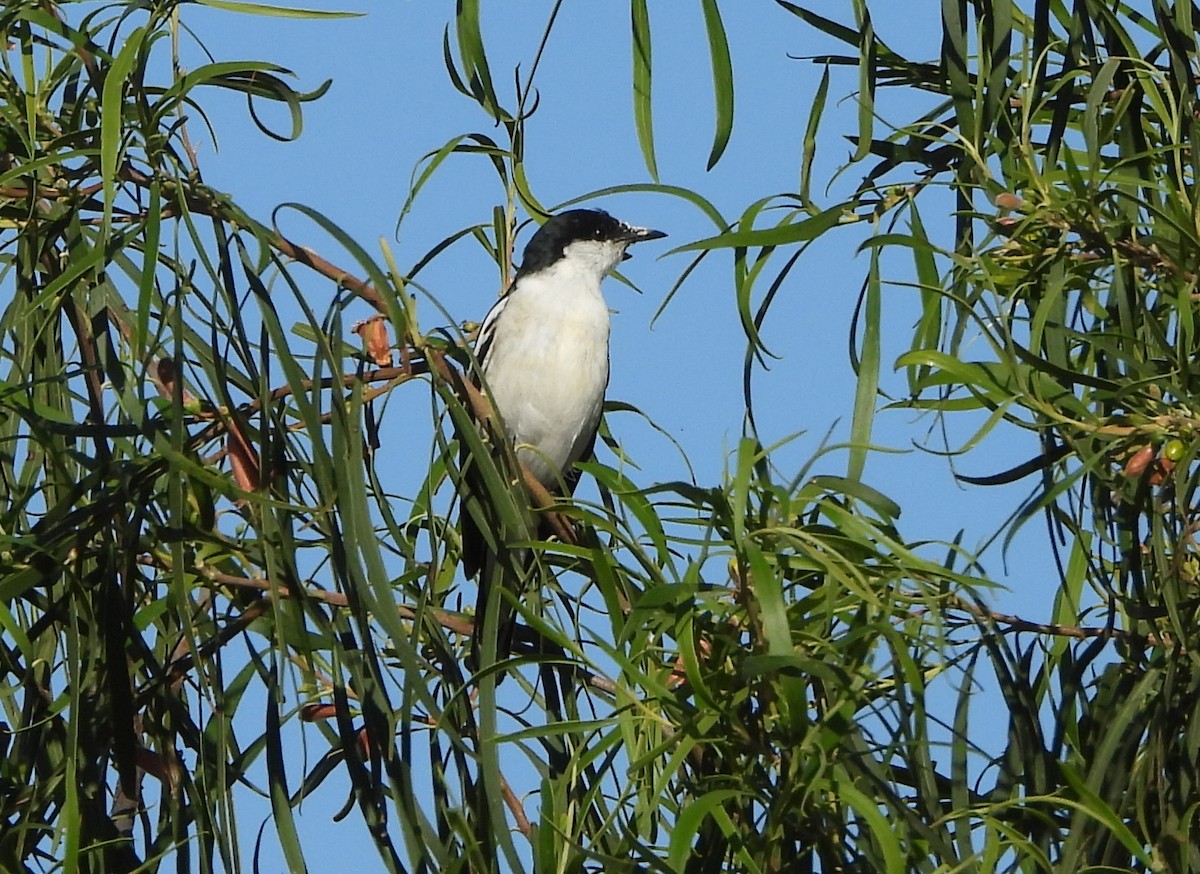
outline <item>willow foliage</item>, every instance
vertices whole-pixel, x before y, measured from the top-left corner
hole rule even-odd
[[[424,253],[371,254],[315,211],[290,204],[334,239],[337,251],[307,250],[205,183],[190,143],[213,88],[284,106],[292,137],[324,87],[303,93],[272,63],[217,61],[183,72],[175,50],[189,11],[185,2],[84,4],[21,0],[0,9],[0,284],[0,867],[7,871],[243,870],[258,859],[258,837],[235,812],[240,792],[262,796],[287,866],[305,870],[299,803],[317,793],[345,793],[387,871],[705,871],[1196,870],[1200,684],[1195,503],[1200,435],[1191,368],[1197,356],[1196,31],[1192,4],[976,0],[941,3],[941,54],[918,60],[894,52],[860,0],[832,19],[826,4],[762,3],[755,13],[827,44],[797,188],[725,218],[703,194],[659,184],[653,122],[654,23],[645,0],[630,2],[631,109],[650,182],[621,188],[684,198],[714,222],[715,235],[678,246],[682,286],[699,258],[730,258],[749,386],[761,351],[759,332],[796,271],[828,235],[866,231],[866,266],[852,346],[858,374],[847,474],[835,477],[819,462],[785,473],[757,437],[749,392],[745,431],[720,482],[669,482],[591,461],[602,500],[557,507],[577,536],[524,545],[538,556],[516,655],[471,677],[464,666],[474,597],[458,573],[455,485],[463,445],[480,463],[487,488],[468,497],[512,540],[530,537],[530,498],[471,423],[482,407],[460,377],[473,365],[462,330],[427,323],[418,274],[462,237],[482,243],[506,276],[521,217],[547,211],[527,182],[525,121],[536,108],[536,58],[516,78],[491,68],[478,0],[448,6],[443,76],[479,107],[481,126],[431,150],[414,178],[410,201],[452,154],[483,162],[495,173],[498,207]],[[1042,448],[1028,463],[964,482],[970,488],[1027,480],[1030,494],[1002,535],[1045,524],[1059,587],[1052,617],[1008,617],[989,608],[979,567],[948,531],[937,561],[897,523],[902,507],[863,477],[879,405],[888,252],[908,257],[922,309],[899,367],[909,391],[888,403],[976,429],[953,454],[970,454],[987,433],[1026,431]],[[701,0],[715,119],[708,166],[724,159],[742,89],[723,22],[734,4]],[[376,451],[389,416],[428,423],[419,485],[401,498]],[[844,132],[855,135],[850,169],[864,180],[848,199],[826,205],[814,198],[813,151]],[[857,131],[822,126],[833,68],[857,71]],[[883,129],[879,108],[887,89],[916,89],[935,98],[926,114]],[[1001,709],[1009,723],[1003,750],[981,749],[971,727]],[[320,304],[300,289],[315,276],[328,281]],[[231,16],[270,8],[213,0]],[[348,325],[365,301],[382,318]],[[999,690],[981,717],[980,684]],[[543,39],[556,40],[554,5]]]

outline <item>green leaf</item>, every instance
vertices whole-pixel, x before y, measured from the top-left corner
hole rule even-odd
[[[823,17],[807,9],[785,0],[775,0],[779,5],[812,26],[833,37],[852,46],[860,46],[861,37],[860,32]]]
[[[898,518],[902,511],[901,506],[882,493],[856,478],[845,478],[834,476],[820,475],[812,478],[810,482],[813,486],[858,499],[875,511],[884,520],[890,522]]]
[[[362,17],[365,13],[322,10],[275,6],[241,0],[194,0],[200,5],[238,13],[273,17],[307,19],[329,19]]]
[[[721,158],[728,144],[733,125],[734,109],[734,84],[732,63],[728,41],[716,0],[702,0],[714,85],[714,101],[716,113],[716,125],[713,142],[706,169],[711,170]]]
[[[859,15],[859,84],[857,105],[858,127],[856,150],[851,159],[852,163],[860,161],[869,154],[873,138],[875,107],[875,86],[877,71],[877,52],[872,21],[869,11],[865,4],[857,4]]]
[[[644,161],[651,177],[656,183],[659,179],[654,147],[652,107],[652,52],[650,27],[647,0],[631,0],[632,53],[633,57],[632,91],[635,126]]]
[[[265,732],[268,776],[274,827],[290,871],[303,873],[307,870],[289,797],[280,722],[276,671],[272,665],[266,705]]]
[[[126,82],[142,50],[147,33],[144,27],[137,27],[126,37],[120,51],[105,74],[101,102],[100,172],[103,185],[104,210],[103,225],[105,235],[111,232],[112,215],[115,202],[117,177],[123,137],[124,97]]]
[[[684,245],[671,250],[668,254],[691,251],[704,251],[726,248],[769,247],[809,241],[815,239],[834,227],[857,219],[851,211],[854,202],[845,202],[822,212],[817,215],[794,222],[786,220],[776,227],[732,231]]]
[[[860,301],[859,315],[863,329],[856,369],[857,380],[851,428],[851,442],[848,461],[848,477],[856,481],[862,478],[872,434],[879,383],[882,308],[878,258],[878,249],[872,251],[870,265]]]
[[[482,108],[498,121],[509,121],[509,115],[500,106],[493,83],[480,23],[480,0],[457,0],[456,23],[457,40],[464,69],[467,73],[467,89]]]
[[[889,874],[904,874],[908,869],[899,836],[904,833],[882,812],[880,803],[859,790],[844,769],[838,767],[833,769],[832,794],[848,805],[866,826],[864,830],[881,851],[884,864],[881,870]]]
[[[741,792],[737,790],[727,789],[711,791],[690,802],[681,812],[670,835],[667,862],[672,871],[685,871],[688,866],[688,860],[704,820],[714,815],[716,810],[725,803],[740,796]]]
[[[811,202],[812,169],[817,149],[817,135],[827,99],[830,80],[830,66],[826,64],[809,114],[804,137],[801,167],[800,200],[806,204]]]

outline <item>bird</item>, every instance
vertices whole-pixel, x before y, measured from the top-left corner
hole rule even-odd
[[[487,314],[476,337],[474,381],[498,415],[518,461],[549,493],[572,494],[580,474],[574,463],[592,455],[609,378],[610,313],[601,289],[602,280],[624,259],[631,244],[666,237],[665,233],[620,221],[601,209],[573,209],[551,216],[529,240],[511,286]],[[516,613],[502,598],[494,632],[485,629],[490,587],[497,578],[514,590],[521,581],[496,575],[496,557],[475,516],[467,511],[465,504],[460,514],[463,566],[466,577],[478,577],[474,635],[469,664],[477,670],[486,633],[495,635],[497,660],[509,655]],[[470,480],[470,460],[463,457],[463,481]]]

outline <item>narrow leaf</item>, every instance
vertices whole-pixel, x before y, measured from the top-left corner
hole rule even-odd
[[[650,26],[646,0],[633,0],[631,7],[632,44],[633,52],[633,93],[634,119],[639,143],[647,169],[656,183],[659,179],[654,149],[652,111],[652,59]]]
[[[734,112],[734,95],[733,72],[728,41],[716,0],[702,0],[706,28],[708,36],[714,84],[714,98],[716,114],[716,126],[713,143],[706,169],[711,170],[720,159],[727,145],[732,131]]]

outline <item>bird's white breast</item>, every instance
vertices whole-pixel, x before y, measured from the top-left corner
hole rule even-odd
[[[608,377],[609,314],[594,269],[565,260],[534,275],[524,277],[503,302],[503,310],[498,314],[484,372],[486,387],[524,464],[545,486],[554,487],[571,464],[581,457],[599,421]]]

